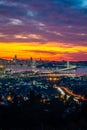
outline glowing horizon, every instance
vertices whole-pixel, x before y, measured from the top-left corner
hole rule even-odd
[[[74,57],[71,55],[75,55],[82,52],[86,53],[87,51],[87,47],[81,46],[72,46],[72,44],[70,48],[70,46],[64,46],[63,42],[61,45],[61,43],[57,44],[53,42],[49,43],[42,44],[38,43],[17,43],[14,42],[10,43],[0,43],[0,58],[12,59],[15,56],[13,55],[17,55],[19,59],[29,59],[31,57],[35,58],[33,59],[38,59],[40,58],[46,60],[59,60],[57,61],[64,60],[72,60],[72,61],[75,59],[71,59]]]

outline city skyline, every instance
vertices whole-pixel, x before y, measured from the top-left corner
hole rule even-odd
[[[43,1],[35,0],[10,0],[12,1],[6,0],[1,0],[0,3],[0,58],[12,59],[16,53],[19,59],[29,59],[30,57],[38,59],[40,58],[46,60],[56,60],[61,61],[59,60],[76,61],[87,61],[87,0],[41,0]]]

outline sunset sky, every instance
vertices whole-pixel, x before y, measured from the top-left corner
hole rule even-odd
[[[41,58],[45,60],[70,60],[76,61],[81,60],[79,61],[87,60],[87,0],[0,0],[0,58],[12,59],[16,54],[18,58],[29,59],[30,57],[37,58]]]

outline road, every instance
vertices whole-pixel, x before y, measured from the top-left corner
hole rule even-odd
[[[77,94],[76,94],[72,92],[67,88],[65,87],[61,87],[66,93],[72,96],[77,97],[82,100],[85,101],[87,101],[87,97],[86,99],[84,96]]]

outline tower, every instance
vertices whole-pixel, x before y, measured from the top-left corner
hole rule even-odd
[[[70,64],[68,60],[67,63],[67,68],[70,68]]]

